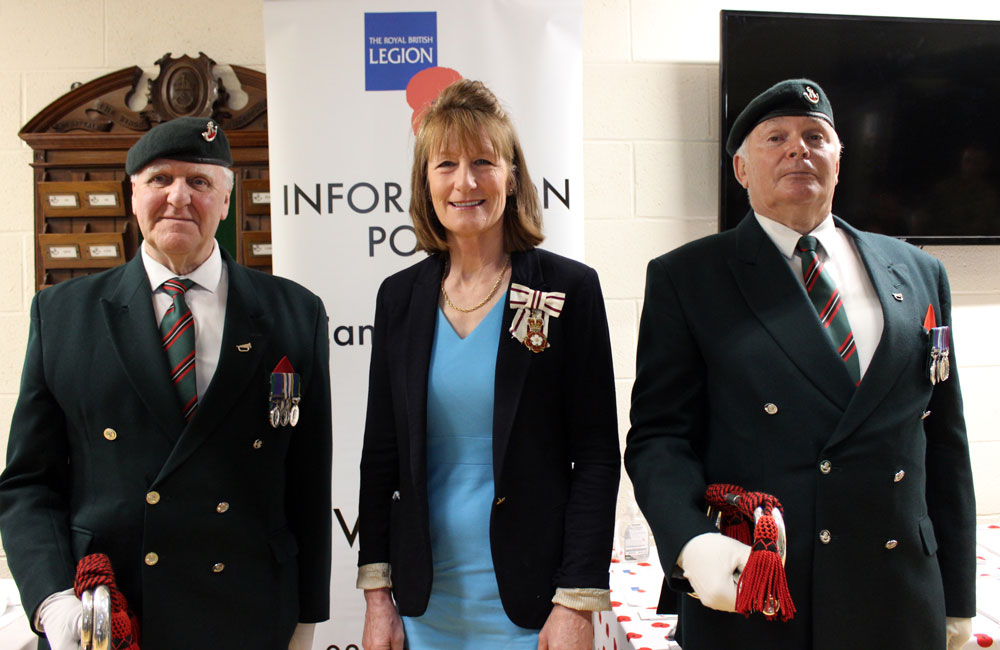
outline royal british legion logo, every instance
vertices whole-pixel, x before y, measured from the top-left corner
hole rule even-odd
[[[412,77],[419,71],[437,66],[437,45],[436,12],[400,12],[396,13],[365,13],[365,91],[404,90]]]

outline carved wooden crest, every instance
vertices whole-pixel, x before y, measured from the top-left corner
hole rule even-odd
[[[169,52],[155,62],[160,68],[160,72],[156,79],[149,81],[150,119],[154,122],[168,121],[175,118],[187,116],[202,117],[215,117],[216,105],[225,103],[227,95],[221,80],[214,77],[212,70],[215,62],[201,51],[198,58],[194,59],[186,55],[177,59],[172,58]]]
[[[75,88],[52,103],[28,122],[18,134],[34,148],[57,133],[82,138],[81,143],[99,134],[106,145],[108,136],[116,137],[134,134],[136,138],[160,122],[184,116],[210,117],[220,125],[232,140],[235,130],[245,137],[260,138],[249,133],[266,134],[266,79],[262,73],[236,65],[230,66],[235,87],[246,94],[246,101],[238,108],[229,107],[230,92],[215,71],[216,62],[200,51],[197,59],[186,55],[174,59],[169,52],[154,63],[160,68],[156,78],[148,81],[148,88],[142,88],[143,69],[136,67],[128,68],[104,76]],[[131,98],[137,93],[147,94],[148,104],[137,110],[130,109]],[[134,138],[126,138],[121,142],[126,149],[134,143]]]

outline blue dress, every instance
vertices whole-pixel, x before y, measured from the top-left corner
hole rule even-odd
[[[538,631],[518,627],[509,620],[501,604],[491,555],[489,525],[494,489],[493,479],[492,426],[496,359],[505,298],[492,307],[486,318],[464,339],[460,338],[439,308],[429,368],[427,406],[427,479],[433,571],[432,589],[426,613],[419,617],[402,617],[409,650],[472,648],[479,650],[537,650]]]

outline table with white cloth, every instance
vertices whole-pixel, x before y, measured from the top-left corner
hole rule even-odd
[[[676,650],[681,647],[669,639],[677,621],[676,615],[657,615],[655,611],[663,578],[659,560],[653,547],[647,561],[639,562],[621,560],[619,553],[611,560],[610,579],[612,610],[594,613],[593,618],[595,633],[595,650]]]
[[[4,650],[31,650],[36,647],[38,638],[31,630],[27,619],[20,603],[20,598],[13,579],[0,579],[0,647]]]
[[[643,562],[622,561],[617,553],[610,566],[610,575],[612,610],[594,614],[595,650],[679,650],[680,646],[670,639],[678,617],[671,615],[657,615],[655,611],[663,578],[663,574],[655,548],[651,548],[648,560]],[[972,621],[973,635],[962,650],[976,650],[980,648],[1000,648],[1000,523],[982,523],[977,528],[977,615]],[[892,647],[881,650],[897,650]]]

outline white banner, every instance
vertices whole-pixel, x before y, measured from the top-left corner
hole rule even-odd
[[[316,627],[315,650],[360,649],[364,598],[354,587],[357,557],[357,495],[375,295],[383,277],[419,261],[408,213],[414,107],[439,91],[442,84],[459,77],[482,80],[499,98],[512,116],[543,205],[547,249],[578,259],[583,258],[581,33],[583,0],[264,0],[274,273],[304,284],[323,298],[330,317],[334,444],[333,487],[334,525],[331,621]]]

